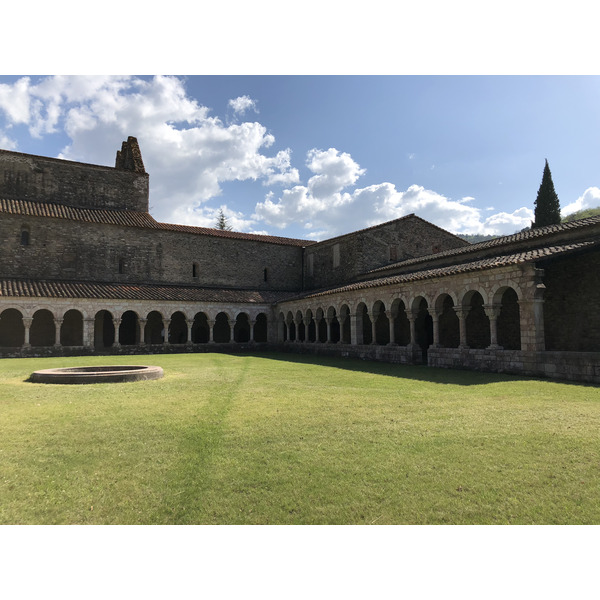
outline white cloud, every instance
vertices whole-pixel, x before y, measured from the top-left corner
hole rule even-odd
[[[249,96],[245,95],[229,100],[228,104],[233,110],[236,116],[242,116],[251,108],[255,113],[259,112],[256,105],[256,101],[252,99]]]
[[[201,204],[221,194],[221,184],[228,181],[261,180],[268,185],[278,184],[291,185],[298,182],[298,170],[291,167],[290,150],[282,150],[269,157],[265,152],[276,140],[261,123],[255,122],[225,125],[219,118],[210,115],[209,110],[187,95],[183,80],[175,77],[156,77],[150,80],[124,76],[108,77],[57,77],[46,77],[33,86],[29,78],[22,78],[10,85],[0,85],[0,110],[5,114],[8,124],[26,124],[31,135],[37,137],[63,128],[72,141],[59,153],[62,158],[112,166],[111,160],[122,141],[130,135],[137,137],[141,147],[143,159],[150,178],[152,214],[160,220],[205,225],[212,217],[210,211],[198,210]],[[236,111],[245,111],[254,106],[254,100],[241,96],[232,105]],[[235,223],[252,223],[247,219],[235,216]]]
[[[600,207],[600,188],[596,187],[590,187],[584,191],[584,193],[575,201],[562,208],[561,211],[562,216],[566,216],[581,210],[592,208]]]
[[[10,138],[0,129],[0,148],[8,150],[16,150],[17,146],[16,141]]]
[[[484,219],[481,210],[468,205],[475,198],[467,196],[458,201],[453,201],[436,192],[417,185],[412,185],[405,191],[398,191],[392,183],[386,182],[348,191],[343,191],[355,184],[364,171],[349,155],[332,148],[326,151],[312,150],[308,153],[307,166],[314,174],[305,186],[299,185],[284,190],[276,201],[270,192],[263,202],[257,203],[254,217],[274,227],[285,228],[292,224],[301,225],[314,230],[306,237],[323,239],[404,216],[413,213],[454,233],[475,233],[501,235],[509,234],[530,225],[533,215],[531,209],[521,208],[511,213],[499,213]]]

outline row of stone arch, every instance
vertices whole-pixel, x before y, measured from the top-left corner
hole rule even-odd
[[[82,312],[76,309],[67,310],[62,317],[56,317],[49,309],[39,309],[30,317],[24,317],[21,311],[15,308],[6,308],[0,315],[0,347],[91,346],[98,348],[135,345],[160,344],[242,343],[267,342],[267,315],[260,312],[254,319],[244,312],[238,313],[234,319],[225,312],[219,312],[213,320],[204,312],[197,313],[190,319],[181,311],[176,311],[166,318],[158,311],[151,311],[144,317],[140,317],[136,311],[128,310],[117,317],[107,310],[99,310],[93,317],[85,318]]]
[[[397,298],[387,307],[380,299],[369,306],[363,301],[359,302],[352,313],[348,304],[323,308],[279,312],[278,320],[278,340],[283,341],[385,345],[394,344],[405,346],[414,344],[425,350],[430,347],[455,348],[461,347],[478,348],[501,347],[508,350],[517,350],[521,348],[521,331],[518,293],[510,286],[498,290],[492,302],[486,305],[482,291],[469,290],[459,300],[451,293],[440,293],[431,305],[424,296],[416,296],[407,306],[403,299]]]

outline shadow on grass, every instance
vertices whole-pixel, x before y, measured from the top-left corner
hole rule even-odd
[[[264,352],[266,353],[252,353],[255,357],[291,363],[317,365],[353,371],[433,383],[466,386],[482,385],[501,382],[534,381],[571,385],[581,387],[596,387],[595,385],[583,382],[549,379],[508,374],[443,368],[420,365],[405,365],[365,359],[325,356],[318,356],[306,354]],[[233,356],[243,356],[248,354],[229,352]]]

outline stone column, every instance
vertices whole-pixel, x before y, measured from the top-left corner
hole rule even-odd
[[[121,345],[119,339],[119,330],[121,322],[121,318],[119,317],[115,317],[111,320],[113,321],[114,333],[114,341],[112,346],[115,348],[119,348]]]
[[[215,320],[207,319],[207,321],[209,328],[209,343],[215,343],[214,340],[214,326],[216,322]]]
[[[256,323],[256,320],[249,319],[250,330],[249,343],[254,343],[254,327]]]
[[[171,319],[164,319],[163,317],[163,328],[164,330],[163,345],[168,345],[169,343],[169,328],[171,321]]]
[[[440,348],[439,333],[439,319],[442,313],[438,311],[434,311],[431,315],[432,316],[433,334],[433,342],[430,348]]]
[[[194,322],[194,319],[186,319],[187,329],[187,333],[186,342],[184,342],[188,345],[192,345],[193,344],[192,339],[192,330]]]
[[[326,324],[327,338],[326,343],[330,344],[331,343],[331,326],[332,318],[326,316],[325,320]]]
[[[371,345],[375,345],[377,344],[376,333],[376,323],[380,313],[373,313],[371,320],[371,326],[372,340]]]
[[[147,319],[140,318],[138,321],[139,326],[140,330],[140,338],[139,345],[142,346],[146,345],[145,336],[145,328],[147,323]]]
[[[344,327],[346,320],[349,316],[340,314],[339,318],[338,316],[338,320],[340,331],[340,336],[339,343],[341,344],[346,343],[344,340]]]
[[[417,349],[416,336],[416,319],[419,312],[409,311],[407,310],[406,312],[410,327],[410,341],[408,347],[412,350]]]
[[[391,310],[388,317],[389,323],[389,338],[390,340],[388,344],[390,346],[396,346],[397,344],[395,340],[395,321],[396,317],[392,315]]]
[[[362,328],[358,327],[358,314],[350,314],[351,332],[351,345],[359,345],[363,343],[363,337]]]
[[[229,337],[226,343],[230,343],[234,341],[233,332],[233,331],[235,324],[235,320],[232,320],[228,318],[227,320],[229,332]]]
[[[458,348],[461,349],[465,349],[469,348],[467,342],[466,321],[466,317],[470,309],[463,307],[457,307],[453,307],[453,308],[459,320],[459,334],[460,340]]]
[[[93,347],[94,343],[94,330],[95,318],[83,318],[83,345],[86,347]]]
[[[497,305],[485,305],[483,306],[486,316],[488,317],[490,324],[490,344],[487,349],[502,349],[502,347],[498,345],[497,340],[497,319],[500,313],[501,306]]]
[[[62,318],[56,318],[55,316],[54,320],[55,326],[55,338],[54,347],[57,348],[61,347],[60,338],[60,332],[64,319]]]
[[[23,317],[22,320],[24,327],[24,343],[22,347],[27,348],[31,347],[30,340],[30,329],[33,319],[32,317]]]

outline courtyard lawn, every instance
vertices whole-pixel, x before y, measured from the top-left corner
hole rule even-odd
[[[173,354],[138,357],[104,357],[0,360],[0,524],[600,524],[600,387],[478,373],[290,355]],[[50,367],[104,364],[150,364],[164,367],[165,377],[157,381],[79,386],[34,384],[26,381],[32,371]]]

